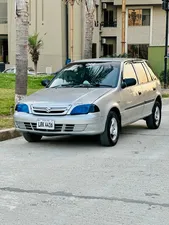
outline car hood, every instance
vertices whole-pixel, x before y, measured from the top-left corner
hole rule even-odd
[[[41,90],[23,99],[22,102],[29,104],[51,104],[58,105],[62,106],[62,105],[66,106],[72,104],[70,105],[79,104],[90,104],[92,103],[105,94],[111,90],[113,89],[111,88],[47,88],[42,90]]]

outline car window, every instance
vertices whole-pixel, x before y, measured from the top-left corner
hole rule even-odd
[[[135,72],[131,63],[127,63],[124,65],[123,74],[123,79],[132,78],[136,79],[136,84],[138,84],[138,80]]]
[[[134,63],[133,66],[134,64],[134,68],[136,72],[139,82],[139,84],[143,84],[148,82],[147,76],[145,71],[141,63]]]
[[[151,76],[149,71],[148,70],[148,69],[143,62],[142,64],[146,72],[148,79],[149,83],[150,82],[153,80],[152,76]]]
[[[93,85],[97,84],[102,85],[116,87],[118,82],[120,66],[120,63],[102,63],[98,62],[100,63],[76,63],[70,64],[57,73],[56,77],[55,77],[50,85],[50,87],[56,87],[60,85],[70,85],[74,86],[81,85]]]
[[[152,80],[157,80],[157,78],[152,69],[150,65],[148,64],[150,63],[145,63],[145,65],[147,68],[152,78]]]

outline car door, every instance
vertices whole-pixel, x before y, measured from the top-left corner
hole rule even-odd
[[[144,64],[144,62],[137,62],[133,64],[138,77],[139,83],[142,87],[143,93],[144,104],[144,108],[142,117],[144,117],[151,114],[155,99],[156,93],[156,86],[155,81],[153,81]]]
[[[121,98],[120,103],[122,118],[122,125],[125,125],[136,121],[141,118],[143,112],[144,104],[143,98],[142,95],[142,89],[141,85],[139,85],[137,76],[134,70],[132,63],[128,62],[124,64],[122,75],[122,80],[129,78],[133,78],[136,79],[136,84],[132,86],[128,87],[125,88],[121,90]]]

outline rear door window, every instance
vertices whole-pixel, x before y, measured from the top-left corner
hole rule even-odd
[[[152,78],[152,80],[157,80],[157,78],[153,71],[148,63],[145,63],[145,65],[147,68]]]
[[[145,71],[142,65],[142,63],[134,63],[133,66],[134,64],[134,68],[136,72],[139,82],[139,84],[144,84],[148,82],[148,79]]]
[[[148,69],[145,64],[146,63],[142,63],[143,66],[146,72],[148,79],[148,80],[150,83],[153,79]]]

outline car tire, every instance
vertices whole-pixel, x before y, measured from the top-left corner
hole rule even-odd
[[[100,141],[101,145],[106,146],[115,146],[117,143],[119,138],[120,126],[120,121],[118,116],[115,112],[111,111],[112,112],[109,112],[106,123],[105,127],[105,131],[100,135]]]
[[[24,131],[23,136],[27,142],[38,142],[43,138],[41,137],[43,136],[39,135],[33,133],[25,132]]]
[[[158,129],[160,125],[161,121],[161,105],[160,103],[156,101],[152,110],[152,114],[146,118],[146,123],[148,128],[151,129]]]

